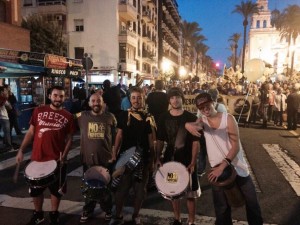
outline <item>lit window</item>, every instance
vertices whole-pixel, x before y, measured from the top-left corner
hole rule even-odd
[[[79,32],[84,31],[84,23],[83,19],[75,19],[74,21],[75,31]]]

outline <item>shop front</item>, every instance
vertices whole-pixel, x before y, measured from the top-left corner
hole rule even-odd
[[[72,91],[72,81],[80,78],[82,66],[81,60],[75,59],[71,59],[66,57],[50,54],[27,52],[0,48],[0,78],[2,78],[2,83],[9,84],[13,93],[17,98],[18,102],[17,107],[19,114],[19,124],[22,129],[27,129],[29,120],[32,112],[34,108],[42,104],[47,104],[47,93],[52,86],[59,85],[64,87],[66,96],[65,107],[67,110],[71,111],[73,102]]]

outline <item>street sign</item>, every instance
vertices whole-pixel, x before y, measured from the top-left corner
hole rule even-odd
[[[93,66],[93,62],[91,58],[90,57],[86,57],[82,59],[83,68],[86,70],[90,70]]]

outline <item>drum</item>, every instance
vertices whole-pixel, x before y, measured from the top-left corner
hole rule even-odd
[[[141,153],[138,151],[136,151],[136,147],[135,146],[130,148],[121,154],[120,157],[117,162],[115,166],[115,168],[116,170],[126,165],[129,169],[133,170],[139,163],[141,159]]]
[[[107,186],[110,182],[111,178],[109,172],[109,170],[101,166],[93,166],[86,171],[82,180],[81,191],[84,198],[88,198],[88,199],[97,201],[102,198],[103,194],[107,191]]]
[[[57,162],[54,160],[49,160],[51,161],[39,162],[35,161],[31,161],[25,168],[25,170],[24,174],[26,182],[28,183],[30,187],[35,188],[43,188],[47,187],[53,183],[58,179],[59,175],[59,171]]]
[[[187,187],[188,187],[190,177],[186,167],[182,164],[178,162],[167,162],[161,167],[156,171],[155,178],[155,182],[157,189],[161,194],[163,197],[169,200],[173,200],[181,198],[185,195]]]

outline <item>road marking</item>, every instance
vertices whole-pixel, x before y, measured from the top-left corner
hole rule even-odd
[[[16,161],[15,157],[11,157],[5,160],[1,161],[0,167],[0,171],[8,168],[9,167],[16,165]],[[67,158],[70,159],[74,158],[75,157],[80,154],[80,147],[76,147],[76,148],[71,149],[69,153]],[[24,154],[24,160],[26,160],[30,159],[31,153],[32,152],[28,152]]]
[[[287,151],[283,149],[277,144],[263,144],[263,146],[266,150],[267,152],[285,178],[290,184],[298,196],[300,196],[300,168],[298,164],[287,155]]]
[[[167,211],[158,210],[150,209],[141,209],[140,214],[143,221],[153,224],[153,225],[168,224],[173,220],[173,212]],[[22,198],[12,197],[8,195],[0,195],[0,204],[2,207],[6,207],[22,209],[33,210],[32,198]],[[82,211],[82,207],[84,206],[84,202],[80,202],[65,200],[61,200],[60,207],[60,212],[68,214],[80,215]],[[215,217],[201,216],[196,215],[196,219],[195,223],[205,225],[211,225],[215,224]],[[133,207],[124,207],[123,211],[124,215],[124,221],[131,221],[131,216],[133,212]],[[50,199],[45,199],[44,203],[44,207],[43,207],[45,211],[51,211],[51,204]],[[105,214],[96,206],[95,213],[96,217],[103,218]],[[244,221],[233,220],[233,225],[247,225],[248,223]],[[188,218],[188,214],[182,214],[182,218],[184,219]],[[276,225],[274,224],[264,224],[267,225]]]

